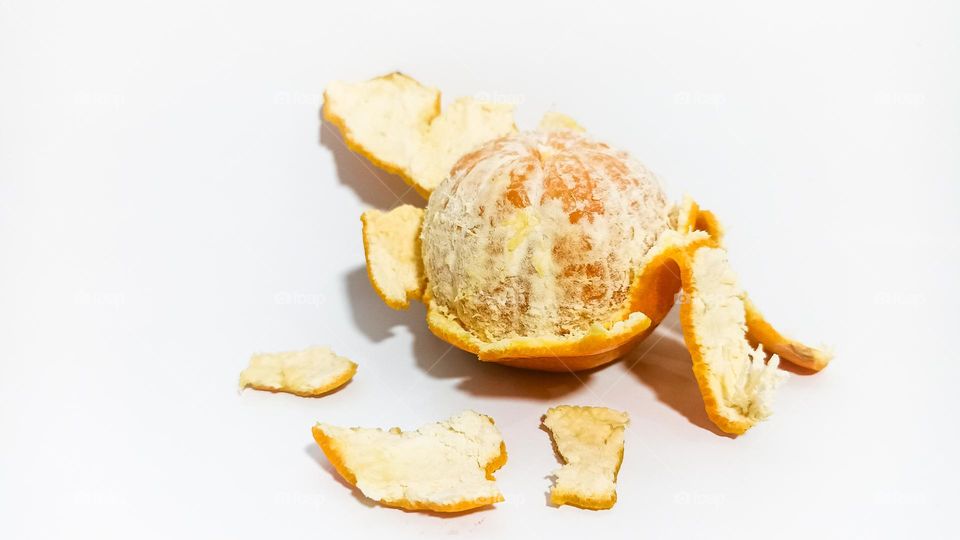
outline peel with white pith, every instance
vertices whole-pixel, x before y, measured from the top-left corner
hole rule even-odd
[[[240,375],[240,387],[275,392],[283,392],[306,397],[318,397],[339,388],[352,379],[357,369],[357,364],[346,358],[337,355],[327,347],[312,347],[301,351],[256,354],[251,357],[249,365]]]
[[[491,418],[471,411],[466,411],[450,419],[424,426],[415,431],[404,432],[397,428],[389,430],[362,428],[345,428],[319,423],[311,429],[316,442],[344,480],[358,488],[364,495],[385,505],[410,510],[425,510],[439,512],[460,512],[500,502],[504,499],[494,481],[493,472],[503,466],[507,458],[506,447]]]
[[[339,128],[348,147],[388,172],[398,175],[425,197],[442,181],[452,165],[463,155],[481,143],[515,131],[512,105],[489,103],[462,97],[441,112],[440,92],[434,88],[424,86],[406,75],[396,72],[359,83],[333,82],[324,93],[323,118]]]
[[[531,369],[558,371],[588,369],[617,359],[652,332],[672,308],[681,290],[686,300],[679,311],[685,339],[694,361],[694,370],[710,418],[725,431],[740,434],[769,413],[770,395],[781,377],[775,369],[779,358],[812,370],[823,369],[832,355],[792,340],[773,328],[734,281],[722,247],[723,229],[716,216],[686,197],[673,211],[670,227],[658,236],[630,276],[624,303],[581,329],[522,334],[492,333],[476,328],[477,311],[464,310],[477,300],[471,287],[440,291],[445,279],[432,284],[415,252],[427,259],[424,232],[414,234],[415,220],[405,220],[391,236],[367,231],[369,224],[388,215],[364,215],[364,241],[370,276],[376,290],[390,307],[405,308],[409,300],[420,298],[427,306],[427,326],[440,338],[487,361]],[[430,182],[412,179],[409,165],[424,143],[423,126],[432,123],[440,110],[430,103],[440,94],[408,78],[371,93],[370,88],[384,84],[376,80],[329,92],[324,113],[343,130],[349,145],[393,172],[398,172],[427,196],[438,186],[440,172],[456,163],[455,170],[468,171],[499,150],[515,148],[521,136],[498,140],[487,147],[453,159],[454,150],[439,153],[421,152],[420,166],[435,158]],[[579,177],[581,156],[573,156],[563,173],[543,184],[545,191],[537,196],[560,201],[572,224],[605,213],[604,205],[598,205],[597,185],[589,168]],[[546,154],[533,152],[531,160],[543,164],[569,148],[566,143],[579,137],[584,128],[565,115],[549,113],[542,122],[540,130],[564,144],[545,144]],[[515,213],[496,242],[478,246],[515,252],[536,232],[541,216]],[[492,166],[490,182],[499,182],[509,172],[511,187],[505,200],[524,211],[531,201],[523,167],[500,171]],[[496,301],[481,307],[497,316],[508,310],[526,316],[526,309],[543,306],[511,302],[510,291],[525,295],[528,289],[510,286],[502,289],[476,289]],[[618,182],[629,177],[627,166],[602,143],[576,141],[585,152],[602,154],[607,180]],[[585,292],[610,269],[602,264],[579,264],[583,269]],[[455,251],[470,234],[447,240],[454,250],[433,258],[435,263],[471,255],[473,249]],[[480,145],[494,130],[464,130],[469,136],[458,140],[459,148]],[[382,117],[387,119],[379,137],[361,137],[350,126],[375,127]],[[467,228],[462,220],[448,219],[440,223],[459,235]],[[538,272],[552,264],[563,264],[553,252],[554,261],[535,259],[532,265]],[[575,257],[578,249],[589,250],[593,246],[580,243],[559,252]],[[477,215],[489,219],[490,205],[479,205]],[[367,109],[338,105],[337,101],[369,104]],[[769,364],[764,363],[764,351],[774,355]],[[450,125],[458,125],[457,114],[451,114]],[[528,317],[521,326],[534,327]],[[719,320],[723,329],[710,328]],[[482,273],[485,265],[474,265]]]
[[[623,459],[624,443],[624,430],[629,420],[626,413],[602,407],[558,406],[548,410],[543,419],[543,426],[548,430],[557,451],[564,464],[559,470],[555,471],[556,481],[550,492],[551,503],[555,505],[570,505],[585,509],[598,510],[612,508],[617,501],[616,480]]]

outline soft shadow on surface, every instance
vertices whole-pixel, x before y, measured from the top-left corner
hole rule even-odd
[[[411,302],[410,308],[402,311],[389,308],[378,295],[369,280],[365,267],[358,267],[345,274],[345,284],[350,303],[353,320],[356,326],[366,337],[375,342],[379,342],[393,336],[393,328],[397,326],[407,326],[415,333],[419,332],[420,327],[429,334],[426,324],[423,306],[418,302]]]
[[[733,438],[733,436],[720,430],[709,419],[704,408],[704,403],[692,370],[692,360],[683,340],[672,328],[679,328],[679,320],[674,309],[661,324],[657,330],[622,360],[632,373],[655,392],[658,400],[674,409],[693,424],[723,437]]]
[[[432,377],[440,379],[459,378],[458,388],[472,395],[492,397],[513,397],[541,401],[548,401],[572,393],[585,384],[593,372],[604,367],[574,373],[564,372],[559,373],[527,370],[478,360],[477,356],[454,347],[434,336],[427,327],[425,320],[421,318],[419,327],[410,329],[414,336],[413,352],[417,365]],[[418,311],[422,316],[425,309],[418,305]]]
[[[557,469],[555,471],[560,469],[566,462],[559,450],[557,443],[550,429],[543,424],[545,415],[541,417],[540,430],[546,433],[550,441],[553,450],[554,456],[558,463]],[[556,485],[557,475],[552,473],[542,477],[550,483],[546,491],[544,492],[546,504],[549,507],[558,508],[559,505],[554,504],[551,498],[551,492],[554,485]]]
[[[417,366],[432,377],[441,379],[454,378],[462,379],[457,387],[473,395],[499,397],[517,397],[538,400],[551,400],[575,391],[597,370],[602,368],[574,373],[551,373],[518,369],[478,360],[476,356],[452,346],[433,335],[427,327],[424,306],[419,302],[412,302],[407,310],[399,311],[386,306],[371,285],[364,267],[359,267],[346,274],[345,284],[350,301],[353,320],[357,328],[372,341],[379,342],[391,337],[395,326],[406,326],[414,338],[413,353]]]
[[[319,144],[329,150],[333,155],[339,181],[352,189],[364,203],[379,209],[388,210],[405,203],[423,207],[427,203],[416,191],[411,188],[398,176],[384,172],[364,157],[350,150],[345,144],[337,127],[321,119],[319,127]]]
[[[598,367],[590,370],[573,373],[562,373],[535,371],[505,366],[493,363],[479,361],[475,356],[460,352],[466,356],[466,361],[450,365],[452,376],[467,376],[458,384],[458,388],[473,395],[495,397],[515,397],[538,401],[551,401],[574,392],[585,384],[593,373],[608,366]],[[462,363],[462,370],[456,370]]]
[[[573,373],[556,373],[526,370],[480,361],[473,355],[448,344],[432,334],[426,325],[424,305],[413,301],[407,310],[397,311],[386,306],[370,284],[365,267],[357,267],[346,275],[345,281],[355,326],[372,341],[379,342],[392,336],[394,327],[405,326],[413,336],[413,354],[417,366],[432,377],[440,379],[461,379],[456,387],[472,395],[494,397],[509,397],[541,401],[552,401],[576,391],[596,372],[610,365]],[[679,321],[675,310],[670,313],[657,330],[621,360],[636,377],[655,392],[658,400],[674,409],[695,425],[718,435],[730,437],[715,426],[706,415],[702,398],[692,371],[692,361],[681,336],[671,328],[679,328]]]
[[[375,502],[365,497],[358,488],[350,484],[340,476],[323,452],[317,444],[310,444],[305,448],[305,452],[328,474],[338,483],[350,490],[353,497],[367,507],[372,507],[376,506]]]

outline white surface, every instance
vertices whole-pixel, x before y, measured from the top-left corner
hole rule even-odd
[[[62,4],[0,1],[0,513],[4,538],[297,538],[457,535],[466,538],[567,537],[956,537],[958,427],[954,394],[960,369],[947,340],[956,335],[960,121],[960,10],[952,3],[701,3],[649,2],[624,11],[590,3],[573,6],[472,3],[388,7],[349,2],[278,2],[259,8],[223,2]],[[686,353],[675,334],[665,329],[626,361],[586,375],[545,375],[482,365],[430,336],[420,307],[393,313],[376,298],[364,274],[358,215],[367,207],[390,208],[407,189],[393,177],[374,177],[318,120],[319,94],[331,79],[362,80],[398,68],[454,96],[478,94],[518,102],[518,121],[529,128],[550,107],[572,114],[594,133],[630,151],[661,175],[674,198],[690,192],[726,222],[732,260],[746,287],[774,322],[802,339],[833,344],[838,359],[819,376],[793,377],[780,393],[775,417],[737,440],[708,431]],[[508,500],[492,509],[447,519],[371,506],[336,479],[309,436],[312,422],[407,428],[472,408],[497,418],[511,456],[497,477]],[[546,506],[547,475],[558,466],[538,419],[551,404],[605,404],[631,413],[617,507],[601,513]],[[235,390],[236,378],[252,352],[289,349],[324,343],[361,363],[356,379],[340,392],[320,400]]]

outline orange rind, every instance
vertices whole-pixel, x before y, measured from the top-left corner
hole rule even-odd
[[[769,353],[778,355],[780,359],[805,369],[816,372],[825,368],[833,358],[832,352],[825,348],[815,348],[787,337],[777,330],[768,322],[748,296],[744,292],[743,299],[745,311],[746,336],[752,347],[762,346]],[[723,247],[724,229],[713,213],[702,209],[691,199],[685,198],[680,213],[683,217],[678,228],[687,232],[702,231],[708,234],[711,240],[710,244],[717,247]]]
[[[767,363],[762,346],[752,348],[746,338],[745,296],[728,264],[726,252],[722,248],[704,246],[685,251],[678,259],[684,296],[680,305],[680,319],[686,344],[693,362],[693,371],[702,395],[708,417],[723,431],[733,434],[741,434],[771,413],[774,391],[786,377],[786,373],[778,370],[779,360],[775,354]]]
[[[624,431],[629,419],[627,413],[603,407],[565,406],[549,408],[542,422],[552,439],[555,448],[563,463],[562,467],[553,473],[556,479],[550,491],[550,503],[557,506],[568,505],[586,509],[597,510],[612,508],[617,501],[616,480],[623,459],[624,443]]]
[[[544,132],[562,130],[567,129],[579,132],[586,132],[585,128],[578,123],[572,118],[562,113],[551,111],[544,114],[538,126],[538,130]]]
[[[346,358],[337,355],[327,347],[311,347],[300,351],[256,354],[252,356],[248,367],[241,372],[239,384],[241,388],[253,388],[259,390],[290,393],[304,397],[317,397],[337,389],[352,379],[357,369],[357,364]]]
[[[365,496],[386,506],[415,511],[461,512],[493,504],[504,500],[492,474],[504,465],[507,459],[506,447],[491,417],[471,411],[466,411],[447,420],[426,425],[414,431],[405,432],[397,428],[386,430],[366,428],[347,428],[318,423],[311,429],[315,440],[331,463],[343,479],[360,490]]]
[[[833,357],[833,353],[825,348],[814,348],[787,337],[776,330],[763,316],[749,298],[744,298],[747,332],[746,337],[753,346],[762,346],[766,351],[777,355],[782,359],[795,365],[814,372],[822,370],[829,364]]]
[[[441,112],[440,93],[437,89],[424,86],[410,77],[397,72],[359,83],[334,82],[324,92],[323,118],[339,128],[348,147],[388,172],[398,175],[425,197],[445,178],[451,166],[463,155],[480,144],[515,131],[512,105],[492,103],[461,97]]]
[[[369,210],[361,215],[362,231],[368,276],[379,296],[393,309],[407,309],[410,300],[419,300],[422,296],[426,281],[423,271],[419,237],[423,218],[423,210],[410,205],[402,205],[388,212]]]
[[[670,206],[653,174],[627,155],[589,137],[578,123],[561,113],[547,113],[536,132],[516,132],[486,118],[480,131],[460,122],[464,134],[441,156],[424,150],[424,126],[445,125],[434,102],[439,93],[399,74],[354,85],[333,84],[325,95],[324,115],[341,128],[348,143],[373,161],[402,176],[429,197],[426,210],[402,207],[385,214],[373,210],[364,214],[364,243],[371,283],[388,305],[401,310],[416,298],[426,303],[428,328],[440,338],[489,362],[548,371],[578,371],[616,360],[653,332],[683,294],[680,320],[709,417],[724,431],[741,433],[769,414],[773,390],[783,378],[777,368],[781,359],[816,372],[829,364],[831,353],[789,339],[767,322],[735,281],[723,247],[724,230],[715,215],[688,197]],[[436,162],[429,181],[410,180],[414,153]]]
[[[465,329],[452,317],[444,313],[431,298],[427,298],[427,321],[429,329],[437,336],[463,350],[476,354],[481,361],[494,362],[522,368],[546,371],[577,371],[599,366],[619,357],[632,347],[635,341],[650,325],[650,319],[643,313],[635,312],[612,324],[596,324],[584,332],[573,336],[543,336],[506,338],[491,342],[483,341]]]

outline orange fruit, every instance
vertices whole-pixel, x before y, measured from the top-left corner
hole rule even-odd
[[[399,173],[429,199],[424,210],[406,204],[389,212],[370,211],[363,214],[364,244],[371,284],[391,307],[403,309],[415,298],[427,304],[427,326],[440,338],[487,361],[538,370],[571,371],[591,368],[617,359],[652,332],[682,293],[681,322],[708,413],[721,429],[740,434],[769,413],[773,389],[779,384],[778,357],[815,371],[829,364],[831,353],[790,340],[771,326],[737,285],[722,246],[723,230],[715,216],[689,199],[671,206],[653,175],[630,156],[588,136],[568,117],[550,112],[537,131],[515,133],[504,109],[459,100],[442,112],[435,106],[440,94],[407,78],[393,78],[337,87],[336,98],[328,94],[323,115],[341,128],[348,146]],[[768,362],[764,350],[775,353]],[[449,164],[446,175],[436,172]]]

